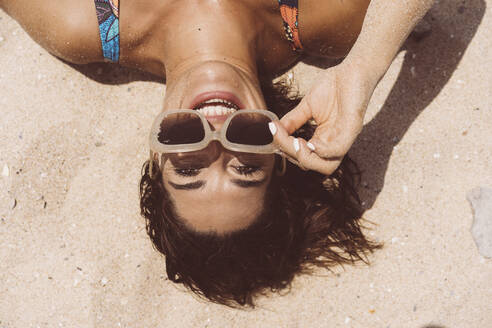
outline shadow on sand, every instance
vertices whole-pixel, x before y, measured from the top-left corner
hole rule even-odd
[[[441,91],[447,83],[458,65],[477,30],[484,15],[486,6],[484,0],[448,0],[437,3],[424,18],[422,24],[427,27],[427,31],[412,33],[402,48],[406,53],[399,75],[383,106],[374,118],[366,124],[351,150],[349,155],[358,163],[363,175],[363,179],[367,184],[360,188],[359,192],[367,210],[372,207],[384,185],[386,170],[395,145],[401,140],[411,125],[421,113]]]
[[[91,79],[102,84],[115,85],[126,84],[135,81],[148,81],[152,82],[165,83],[165,79],[149,73],[136,69],[124,67],[116,64],[100,62],[102,63],[94,63],[82,65],[74,64],[61,59],[59,60]]]

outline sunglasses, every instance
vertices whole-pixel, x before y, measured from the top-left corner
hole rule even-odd
[[[157,116],[153,123],[150,135],[150,158],[161,167],[163,160],[163,155],[167,153],[177,153],[197,151],[206,148],[211,141],[218,140],[224,148],[233,151],[260,154],[277,154],[298,165],[297,161],[281,151],[273,142],[273,137],[268,126],[269,123],[279,119],[273,112],[265,110],[246,109],[237,111],[228,116],[220,130],[214,131],[204,115],[197,110],[179,109],[162,112]],[[150,175],[152,176],[152,165],[150,165]]]

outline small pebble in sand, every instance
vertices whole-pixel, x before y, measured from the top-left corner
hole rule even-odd
[[[101,285],[104,286],[108,283],[108,279],[105,277],[103,277],[100,281]]]
[[[13,210],[17,205],[17,200],[14,198],[11,202],[10,208]]]
[[[452,157],[455,159],[459,159],[459,155],[457,154],[456,154]]]
[[[492,188],[486,187],[478,187],[467,193],[467,198],[472,207],[473,213],[473,224],[471,230],[472,235],[479,252],[483,257],[492,258]]]
[[[7,177],[10,175],[10,171],[8,165],[6,164],[4,164],[2,171],[2,176]]]
[[[408,192],[408,186],[404,185],[402,187],[403,192],[406,193]]]
[[[391,239],[391,243],[393,244],[399,241],[399,238],[398,237],[394,237]]]
[[[348,317],[346,317],[345,320],[345,324],[347,324],[352,320]]]
[[[414,66],[413,65],[410,69],[410,70],[412,77],[416,77],[416,71]]]
[[[440,153],[435,153],[434,152],[433,157],[436,159],[440,158],[441,154],[440,156]]]
[[[79,283],[80,281],[78,279],[74,279],[73,287],[76,287]]]
[[[5,40],[4,37],[0,36],[0,42],[3,42]]]

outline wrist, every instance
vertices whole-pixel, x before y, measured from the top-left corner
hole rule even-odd
[[[349,54],[342,63],[348,69],[357,71],[362,78],[370,85],[374,88],[377,84],[382,78],[386,72],[389,66],[385,60],[374,61],[369,58],[350,53]]]

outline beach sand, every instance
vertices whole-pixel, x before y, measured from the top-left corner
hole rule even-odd
[[[199,299],[167,280],[164,257],[154,250],[145,232],[144,220],[139,216],[138,183],[142,164],[148,157],[148,132],[153,119],[161,107],[166,87],[161,81],[145,74],[102,64],[74,68],[49,54],[31,40],[15,21],[0,11],[0,294],[0,327],[379,327],[492,327],[492,260],[480,255],[470,232],[474,216],[466,195],[477,186],[492,187],[492,37],[492,2],[480,0],[458,1],[439,1],[426,17],[423,29],[409,39],[376,90],[369,106],[364,129],[349,154],[357,161],[363,172],[360,193],[366,209],[365,217],[374,223],[366,232],[369,237],[384,243],[385,247],[370,256],[371,265],[344,266],[331,273],[323,271],[296,277],[289,292],[259,298],[255,310],[235,310]],[[321,70],[312,63],[296,65],[291,76],[305,93]]]

